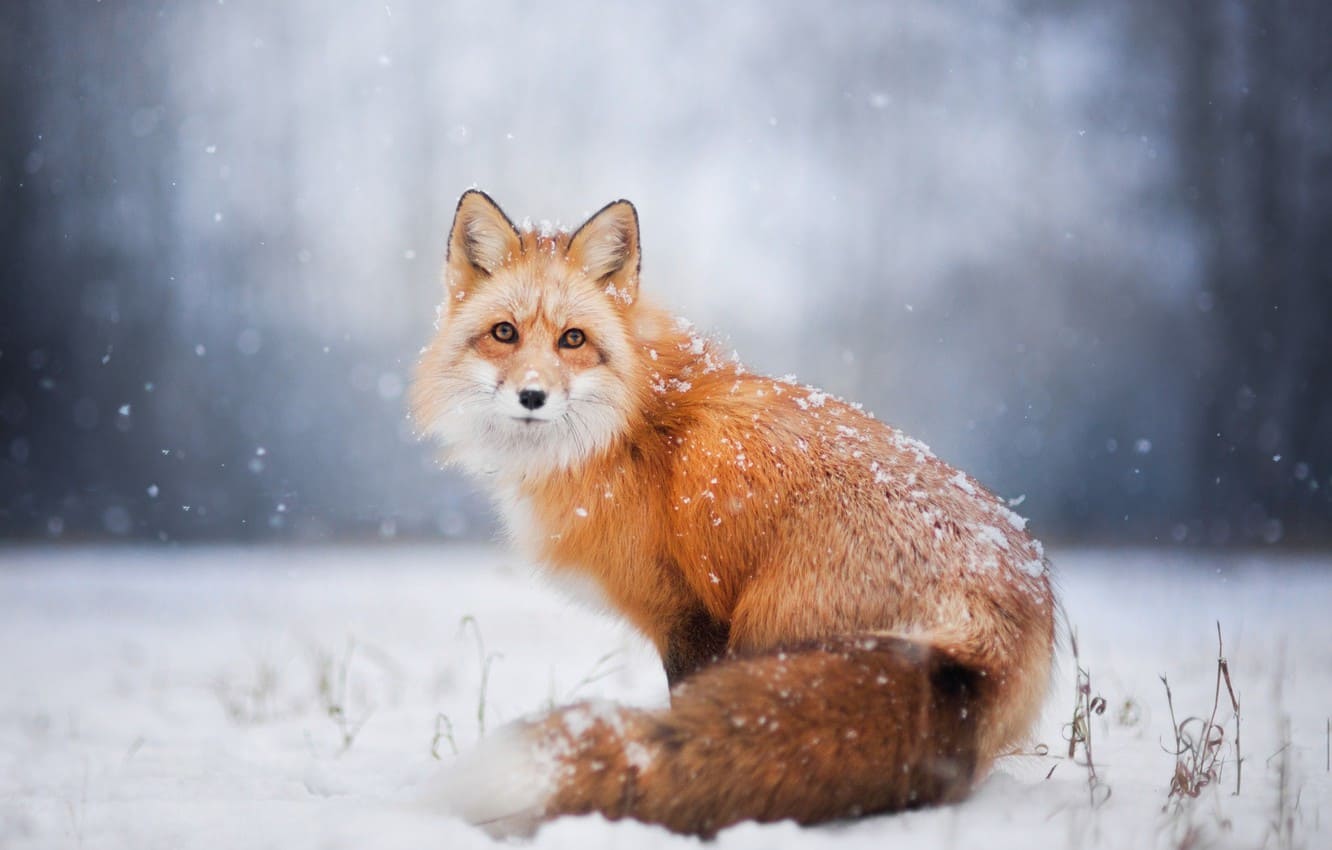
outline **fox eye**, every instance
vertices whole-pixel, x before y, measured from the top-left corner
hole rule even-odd
[[[517,341],[518,334],[516,329],[510,322],[500,322],[491,329],[491,335],[498,341],[505,343],[513,343]]]
[[[581,347],[585,341],[585,336],[584,332],[576,328],[571,328],[564,332],[559,341],[560,347],[564,348],[575,349]]]

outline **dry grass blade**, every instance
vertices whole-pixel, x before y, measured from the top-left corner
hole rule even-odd
[[[499,653],[487,653],[482,635],[476,618],[469,614],[462,618],[459,625],[460,633],[466,632],[469,625],[476,642],[480,667],[480,680],[478,697],[477,716],[478,737],[484,737],[485,733],[487,690],[491,665],[496,660],[502,657]]]
[[[594,664],[587,674],[568,691],[564,698],[564,702],[571,702],[581,689],[600,680],[612,675],[623,669],[623,665],[610,665],[609,663],[620,654],[621,650],[615,649],[601,656]]]
[[[439,712],[435,720],[435,729],[431,745],[431,754],[434,759],[441,760],[439,745],[446,740],[450,746],[452,753],[456,756],[459,751],[454,736],[452,722],[445,713]]]
[[[1217,625],[1218,649],[1218,669],[1220,677],[1224,682],[1230,701],[1235,723],[1234,749],[1235,753],[1236,779],[1235,795],[1239,795],[1242,785],[1242,774],[1243,760],[1241,745],[1241,716],[1240,701],[1232,683],[1228,661],[1224,653],[1220,624],[1218,620]],[[1216,711],[1216,702],[1214,698],[1213,717]]]
[[[1213,704],[1207,717],[1190,716],[1178,721],[1173,704],[1173,694],[1165,675],[1160,677],[1166,692],[1174,740],[1174,748],[1162,747],[1176,758],[1166,805],[1188,798],[1197,798],[1205,788],[1219,781],[1224,763],[1223,755],[1226,743],[1225,729],[1217,719],[1220,708],[1220,696],[1223,683],[1229,698],[1235,729],[1233,744],[1236,768],[1236,783],[1235,794],[1239,794],[1242,786],[1242,755],[1240,735],[1240,700],[1234,689],[1218,622],[1217,626],[1218,650]]]
[[[1275,759],[1277,771],[1277,794],[1271,819],[1269,823],[1269,835],[1279,850],[1294,850],[1302,845],[1297,839],[1297,818],[1299,814],[1301,791],[1291,788],[1295,780],[1293,765],[1291,763],[1292,753],[1291,724],[1289,716],[1282,716],[1280,724],[1282,746],[1267,760],[1269,767]]]
[[[1090,672],[1081,665],[1076,632],[1070,630],[1070,643],[1076,669],[1075,700],[1072,718],[1064,727],[1064,735],[1068,743],[1068,758],[1076,761],[1077,749],[1081,746],[1084,758],[1079,764],[1088,769],[1088,790],[1092,807],[1096,808],[1109,799],[1112,790],[1099,777],[1094,762],[1091,717],[1104,714],[1107,704],[1105,699],[1098,695],[1092,696]]]
[[[375,709],[368,704],[358,718],[352,719],[351,712],[350,672],[357,647],[355,639],[348,638],[345,651],[340,662],[334,663],[330,657],[324,655],[320,663],[317,685],[320,701],[326,714],[338,727],[342,752],[348,751]]]

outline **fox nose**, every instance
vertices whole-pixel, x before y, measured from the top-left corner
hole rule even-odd
[[[537,389],[524,389],[519,391],[518,396],[519,403],[525,408],[529,410],[536,410],[544,405],[547,395],[543,390]]]

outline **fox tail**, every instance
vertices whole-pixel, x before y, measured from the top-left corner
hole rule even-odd
[[[990,763],[985,725],[996,700],[997,676],[941,647],[900,637],[877,635],[823,641],[752,656],[729,658],[702,669],[674,688],[669,709],[647,710],[584,702],[505,728],[455,765],[438,790],[450,810],[498,835],[531,834],[545,819],[598,812],[612,819],[631,818],[706,837],[735,822],[793,819],[805,824],[960,800]]]

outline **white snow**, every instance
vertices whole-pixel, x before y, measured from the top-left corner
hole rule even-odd
[[[975,495],[976,491],[972,484],[967,479],[965,473],[959,471],[949,480],[952,484],[970,495]]]
[[[827,393],[820,391],[811,389],[806,397],[796,399],[796,404],[805,410],[823,407],[829,397]]]
[[[1012,527],[1019,531],[1025,530],[1028,521],[1001,503],[997,503],[994,508],[995,512],[1006,519]]]
[[[976,539],[994,548],[1007,549],[1011,546],[1007,536],[995,526],[983,524],[973,524],[969,526],[976,535]]]
[[[531,576],[529,567],[500,549],[387,546],[368,548],[57,548],[0,550],[0,846],[7,848],[494,847],[491,838],[429,802],[440,782],[464,783],[480,805],[504,795],[540,798],[541,784],[520,784],[503,765],[527,763],[498,742],[489,750],[505,756],[455,764],[447,733],[469,752],[484,727],[491,742],[504,722],[553,705],[590,698],[658,707],[666,702],[665,678],[651,648],[610,619],[571,605]],[[1324,768],[1332,701],[1332,556],[1189,555],[1164,550],[1052,552],[1068,618],[1077,630],[1081,662],[1108,708],[1091,723],[1096,764],[1111,796],[1094,808],[1089,801],[1085,768],[1064,758],[1063,728],[1073,709],[1073,663],[1065,647],[1037,738],[1050,754],[1007,757],[971,799],[959,805],[818,828],[744,824],[723,832],[718,848],[1171,847],[1189,824],[1203,832],[1202,847],[1284,846],[1268,835],[1279,812],[1278,778],[1284,762],[1296,846],[1332,845],[1332,775]],[[1219,783],[1181,813],[1163,812],[1174,761],[1162,748],[1171,728],[1159,674],[1168,675],[1179,719],[1211,710],[1218,619],[1243,713],[1243,787],[1236,798],[1234,762],[1226,761]],[[698,847],[658,828],[591,817],[560,820],[536,834],[536,848]],[[1230,738],[1229,710],[1219,713]]]
[[[1019,565],[1019,569],[1025,574],[1034,578],[1039,578],[1046,570],[1046,563],[1044,559],[1039,557],[1027,561]]]
[[[618,288],[613,284],[607,284],[604,291],[613,299],[620,301],[627,305],[632,304],[634,300],[633,293],[627,288]]]

